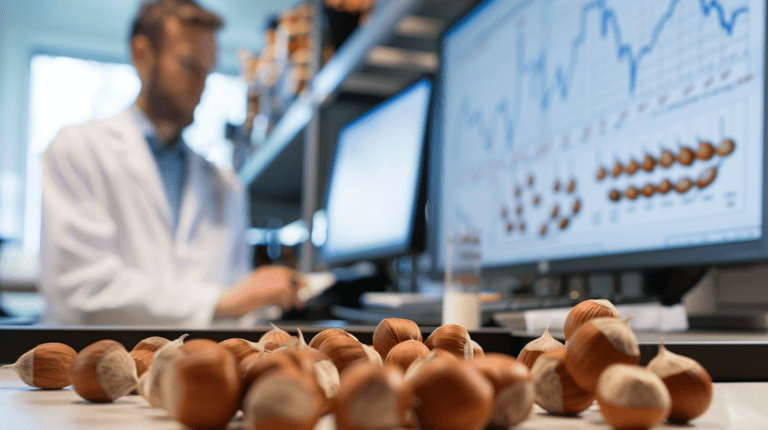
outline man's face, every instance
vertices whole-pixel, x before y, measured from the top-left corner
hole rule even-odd
[[[175,18],[167,18],[164,24],[164,34],[147,82],[148,107],[151,115],[175,124],[182,128],[192,123],[194,110],[200,100],[206,78],[216,61],[216,44],[214,30],[183,24]]]

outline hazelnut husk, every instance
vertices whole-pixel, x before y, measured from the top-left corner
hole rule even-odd
[[[1,367],[13,369],[24,383],[35,388],[50,389],[59,389],[71,385],[70,366],[77,355],[76,351],[67,345],[60,343],[53,342],[40,344],[31,350],[25,353],[12,365]]]
[[[335,415],[338,430],[378,429],[386,429],[400,427],[404,424],[411,401],[411,392],[410,387],[404,380],[402,370],[398,367],[390,365],[380,366],[374,363],[366,362],[359,362],[350,366],[343,376],[338,394],[334,399],[332,409]]]
[[[581,302],[572,308],[566,318],[564,325],[564,335],[567,342],[582,324],[594,318],[605,317],[619,317],[620,315],[614,306],[609,300],[601,299],[589,299]]]
[[[322,413],[324,402],[323,395],[318,389],[311,377],[298,371],[282,369],[266,375],[258,380],[248,391],[243,406],[243,421],[245,429],[272,430],[313,430]]]
[[[427,347],[431,350],[436,349],[443,349],[455,355],[459,358],[466,360],[472,360],[474,352],[469,333],[463,327],[455,324],[446,324],[434,330],[424,342]]]
[[[565,346],[560,342],[552,337],[549,333],[549,324],[545,329],[544,333],[541,337],[529,342],[522,350],[516,359],[523,363],[530,369],[532,369],[535,362],[538,357],[545,352],[556,349],[565,348]]]
[[[658,354],[648,363],[647,368],[661,378],[670,393],[671,399],[671,408],[669,420],[673,422],[687,422],[704,414],[711,403],[713,395],[712,379],[708,372],[696,361],[688,357],[670,352],[662,343],[659,347]]]
[[[532,380],[529,370],[524,364],[509,355],[497,353],[490,353],[482,357],[475,358],[469,363],[492,383],[494,390],[494,408],[491,423],[498,426],[505,427],[515,426],[527,418],[534,403],[534,392]]]
[[[101,340],[90,345],[80,351],[70,365],[70,374],[74,389],[83,399],[93,402],[111,402],[129,393],[137,386],[138,380],[136,365],[135,361],[122,344],[112,340]]]
[[[630,319],[623,319],[614,317],[594,318],[581,325],[566,347],[565,362],[566,369],[580,387],[593,394],[596,388],[598,377],[607,367],[614,363],[637,364],[640,358],[640,352],[637,339],[629,325]]]
[[[241,380],[237,374],[237,364],[233,355],[224,348],[215,343],[209,348],[202,348],[191,351],[174,362],[171,377],[171,385],[173,389],[166,392],[166,407],[175,420],[187,426],[195,428],[223,428],[236,413],[239,405],[241,390]]]
[[[585,410],[592,404],[594,397],[592,393],[585,391],[577,385],[571,376],[567,371],[563,362],[565,358],[565,349],[562,348],[548,351],[539,356],[530,372],[533,381],[535,402],[549,413],[559,415],[575,415]]]
[[[422,341],[422,334],[417,324],[411,320],[400,318],[386,318],[379,323],[374,331],[372,340],[374,349],[380,354],[380,356],[386,358],[389,352],[395,345],[408,340],[413,340]]]
[[[392,348],[391,349],[385,359],[385,364],[395,365],[405,372],[414,360],[426,358],[431,353],[424,343],[418,340],[408,340],[399,343]]]
[[[599,377],[597,387],[597,399],[603,419],[616,430],[643,429],[652,427],[662,422],[669,414],[671,403],[669,392],[663,382],[655,373],[641,366],[624,364],[612,364]]]
[[[426,429],[459,430],[481,429],[487,425],[492,417],[494,402],[494,392],[492,384],[468,362],[444,357],[437,357],[425,362],[409,381],[413,390],[414,401],[413,409],[420,427]]]

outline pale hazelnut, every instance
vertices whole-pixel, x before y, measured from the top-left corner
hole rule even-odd
[[[137,385],[138,379],[135,361],[122,344],[112,340],[102,340],[92,344],[80,351],[71,364],[70,373],[74,389],[83,399],[93,402],[111,402],[131,392]]]
[[[413,340],[422,341],[422,334],[417,324],[411,320],[399,318],[389,318],[382,320],[377,326],[372,336],[373,346],[380,355],[382,357],[386,358],[389,352],[395,345],[408,340]]]
[[[663,344],[659,345],[658,354],[648,363],[647,368],[661,378],[670,393],[671,399],[671,409],[668,420],[678,422],[687,422],[700,416],[706,411],[711,403],[713,395],[712,379],[708,372],[696,361],[688,357],[670,352]]]
[[[594,394],[598,378],[604,369],[613,363],[637,364],[641,356],[637,339],[629,325],[629,319],[623,319],[614,317],[594,318],[581,325],[566,347],[565,365],[568,372],[579,386],[586,391]]]
[[[70,366],[77,355],[76,351],[67,345],[53,342],[41,344],[24,354],[12,365],[1,367],[13,369],[24,383],[33,387],[45,389],[59,389],[71,385]]]
[[[646,368],[637,365],[619,364],[612,364],[599,377],[597,387],[597,399],[603,419],[616,430],[630,429],[644,429],[652,427],[665,420],[669,414],[671,403],[669,392],[659,376]]]
[[[549,324],[545,329],[544,333],[541,337],[529,342],[518,355],[517,360],[520,361],[530,369],[532,369],[535,362],[538,357],[545,352],[556,349],[565,348],[565,346],[560,342],[552,337],[549,333]]]

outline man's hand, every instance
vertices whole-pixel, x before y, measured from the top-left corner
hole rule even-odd
[[[221,294],[216,310],[216,318],[238,318],[257,308],[268,305],[277,305],[285,311],[289,310],[293,307],[302,308],[304,303],[297,296],[297,291],[305,285],[300,272],[284,266],[271,265],[259,267],[243,280]]]

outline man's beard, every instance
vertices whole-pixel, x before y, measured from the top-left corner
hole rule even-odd
[[[173,123],[181,129],[185,128],[193,122],[193,112],[186,112],[176,104],[173,98],[160,84],[159,69],[155,67],[152,72],[147,88],[148,108],[150,116]]]

